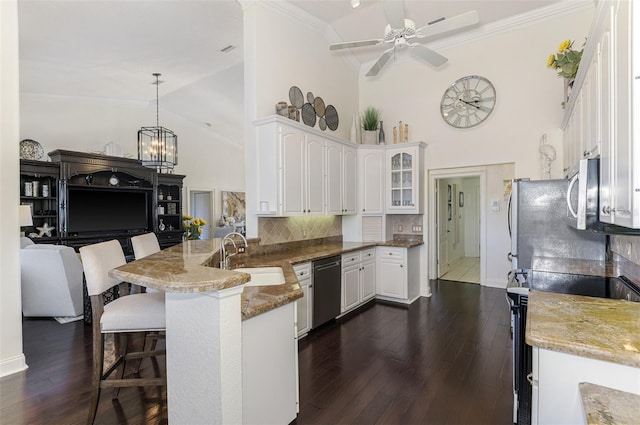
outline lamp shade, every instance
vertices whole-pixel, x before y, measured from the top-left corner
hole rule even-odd
[[[20,227],[28,226],[32,226],[33,224],[32,218],[31,209],[30,205],[20,205],[19,208],[19,221]]]

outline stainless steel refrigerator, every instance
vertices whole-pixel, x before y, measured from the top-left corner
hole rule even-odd
[[[510,203],[509,226],[511,237],[511,252],[512,270],[530,270],[533,256],[545,257],[585,259],[594,260],[606,260],[606,236],[600,233],[595,233],[588,230],[577,230],[571,223],[568,212],[567,193],[569,186],[569,180],[547,180],[531,181],[522,179],[513,181]],[[575,195],[570,193],[570,200]]]
[[[528,279],[533,257],[573,258],[578,259],[606,260],[607,240],[605,235],[587,230],[576,230],[576,220],[568,210],[567,199],[570,184],[569,180],[547,180],[541,181],[513,180],[510,202],[509,224],[511,236],[511,254],[512,268],[511,279],[507,286],[507,294],[510,305],[513,342],[512,346],[514,407],[512,420],[519,425],[529,425],[531,421],[531,387],[527,378],[532,369],[532,349],[525,342],[525,335],[528,299]],[[569,201],[573,202],[576,211],[577,196],[569,194]],[[597,205],[597,200],[589,208],[592,214]]]

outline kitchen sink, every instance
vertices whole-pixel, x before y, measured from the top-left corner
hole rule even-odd
[[[233,271],[246,273],[251,275],[251,280],[244,285],[250,286],[264,286],[279,285],[285,283],[284,273],[281,267],[258,267],[254,268],[239,268],[233,269]]]

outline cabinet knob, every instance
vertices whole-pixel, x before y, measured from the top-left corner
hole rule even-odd
[[[365,212],[365,211],[364,207],[362,211]]]
[[[403,266],[404,265],[400,264],[400,267],[403,268]]]
[[[605,205],[604,207],[603,205],[602,212],[605,214],[610,214],[611,210],[611,208],[610,207]]]

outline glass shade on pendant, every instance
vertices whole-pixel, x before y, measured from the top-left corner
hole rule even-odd
[[[178,164],[177,135],[170,130],[160,126],[154,127],[142,127],[138,132],[138,158],[142,163],[142,165],[150,168],[154,168],[159,172],[166,172],[173,170],[174,166]]]

